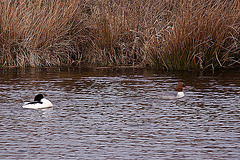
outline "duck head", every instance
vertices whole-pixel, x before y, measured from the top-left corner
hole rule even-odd
[[[41,94],[39,94],[35,96],[34,101],[39,101],[40,102],[42,98],[43,100],[44,96]]]
[[[175,90],[179,92],[183,92],[183,87],[187,87],[186,86],[183,82],[178,82],[177,86]]]

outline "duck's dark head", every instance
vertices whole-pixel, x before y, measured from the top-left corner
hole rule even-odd
[[[39,94],[35,96],[34,101],[39,101],[45,97],[41,94]]]

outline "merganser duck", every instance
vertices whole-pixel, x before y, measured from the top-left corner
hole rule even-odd
[[[185,95],[183,91],[183,87],[187,88],[189,87],[186,87],[184,83],[182,82],[178,82],[177,86],[175,90],[177,91],[177,94],[175,95],[160,95],[159,98],[164,99],[176,99],[184,97]]]
[[[25,102],[23,106],[21,107],[26,108],[39,109],[44,108],[48,108],[53,106],[53,105],[49,100],[45,99],[43,95],[41,94],[37,94],[39,95],[36,95],[33,102]]]

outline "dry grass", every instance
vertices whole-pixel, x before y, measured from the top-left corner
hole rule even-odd
[[[73,46],[72,41],[75,33],[70,33],[76,26],[74,17],[78,8],[78,3],[70,0],[62,1],[64,0],[46,1],[35,1],[27,0],[18,2],[17,0],[8,0],[10,1],[5,1],[0,4],[1,12],[0,14],[1,18],[1,33],[0,37],[1,53],[1,62],[3,65],[20,66],[40,66],[61,65],[62,62],[69,63],[71,54],[77,54],[76,47]]]
[[[173,15],[173,22],[168,34],[167,39],[164,44],[163,55],[167,56],[170,61],[166,64],[166,68],[175,69],[187,69],[191,68],[194,69],[199,68],[204,69],[208,67],[214,68],[217,67],[226,67],[234,63],[239,60],[239,56],[240,20],[240,5],[239,1],[216,0],[215,2],[211,1],[205,1],[191,1],[191,3],[183,3],[176,9]],[[233,57],[238,58],[234,60]]]
[[[216,0],[212,1],[206,0],[183,0],[179,1],[167,0],[139,0],[135,1],[127,0],[89,0],[81,1],[65,0],[43,1],[27,0],[20,2],[16,0],[7,0],[0,3],[0,22],[0,63],[4,66],[50,66],[75,65],[83,65],[81,64],[100,66],[131,65],[150,66],[170,70],[178,70],[216,68],[237,66],[240,58],[239,54],[240,50],[240,4],[238,0]]]

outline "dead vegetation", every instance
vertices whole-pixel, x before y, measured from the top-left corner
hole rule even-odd
[[[0,2],[0,66],[18,66],[22,67],[29,66],[35,67],[40,66],[86,65],[103,66],[148,66],[171,70],[203,69],[229,67],[235,67],[239,66],[240,60],[240,4],[238,0],[216,0],[212,1],[206,0],[183,0],[179,1],[165,0],[139,0],[135,1],[127,0],[101,0],[97,1],[91,0],[76,1],[70,0],[39,1],[31,0],[20,1],[14,0],[8,0]]]

